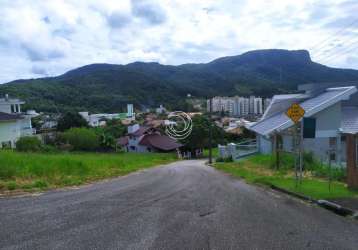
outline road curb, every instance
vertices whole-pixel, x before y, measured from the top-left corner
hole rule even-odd
[[[319,206],[324,208],[337,214],[343,216],[350,216],[355,219],[358,220],[358,211],[342,206],[336,203],[325,200],[316,200],[308,196],[303,195],[284,189],[271,184],[270,187],[272,189],[290,195],[305,201],[319,205]]]
[[[303,195],[293,192],[290,191],[276,186],[271,184],[270,187],[271,189],[276,190],[281,192],[295,197],[303,200],[308,201],[312,203],[316,202],[315,201],[315,200],[308,196]]]

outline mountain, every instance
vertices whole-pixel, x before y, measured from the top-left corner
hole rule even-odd
[[[198,64],[185,64],[177,66],[163,65],[156,63],[149,63],[137,62],[125,65],[103,64],[91,64],[69,71],[61,76],[26,80],[18,80],[0,85],[0,95],[8,94],[23,98],[27,103],[27,107],[42,111],[89,110],[93,112],[117,112],[123,110],[127,103],[133,103],[138,107],[153,107],[160,104],[164,104],[174,109],[185,109],[185,99],[188,93],[195,97],[207,97],[217,95],[224,95],[228,96],[253,94],[266,97],[277,93],[294,92],[298,84],[309,83],[358,81],[358,70],[331,68],[312,61],[308,51],[302,50],[293,51],[272,49],[251,51],[240,55],[220,58],[208,63]]]

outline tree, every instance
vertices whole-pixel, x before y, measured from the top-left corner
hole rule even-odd
[[[71,128],[87,127],[88,125],[87,121],[80,115],[77,113],[69,112],[62,116],[58,122],[57,129],[60,131],[64,131]]]
[[[209,148],[209,126],[212,125],[212,146],[214,147],[218,144],[224,142],[224,137],[225,131],[219,127],[213,122],[209,120],[207,116],[197,115],[192,118],[192,122],[193,126],[191,134],[186,138],[181,141],[189,150],[193,152],[197,149]]]
[[[42,143],[40,139],[34,136],[26,136],[18,139],[16,143],[16,150],[24,152],[33,152],[40,151],[42,146]]]
[[[71,128],[62,134],[61,138],[63,142],[70,144],[73,148],[75,150],[80,150],[89,151],[97,149],[99,147],[100,143],[99,137],[93,129],[85,128]]]

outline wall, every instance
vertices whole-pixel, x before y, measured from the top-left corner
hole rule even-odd
[[[15,142],[20,136],[20,128],[19,124],[15,121],[10,121],[6,122],[0,122],[0,148],[2,142],[6,142],[11,141],[12,145],[13,148],[15,143]]]
[[[324,137],[336,137],[338,133],[341,126],[342,116],[341,108],[341,104],[340,102],[320,112],[313,116],[316,120],[316,136],[317,138]]]
[[[31,136],[32,134],[31,120],[29,117],[24,119],[13,121],[0,122],[0,148],[2,142],[6,142],[11,141],[12,145],[12,147],[15,147],[15,143],[19,137],[24,136]]]
[[[358,188],[358,176],[357,155],[357,137],[358,136],[349,134],[350,135],[346,135],[347,153],[347,183],[349,188]]]
[[[272,152],[272,143],[270,139],[267,139],[263,136],[257,135],[257,140],[259,151],[260,153],[265,154],[271,154]]]

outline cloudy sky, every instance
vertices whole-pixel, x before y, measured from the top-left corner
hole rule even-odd
[[[136,61],[155,61],[165,64],[175,65],[184,63],[207,62],[221,56],[235,55],[254,49],[279,48],[286,49],[309,49],[313,60],[332,66],[358,69],[358,0],[352,0],[178,0],[14,0],[0,0],[0,83],[22,78],[34,78],[57,75],[79,66],[94,63],[109,63],[124,64]]]

